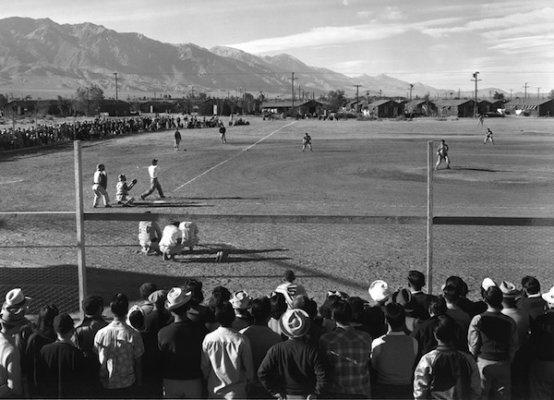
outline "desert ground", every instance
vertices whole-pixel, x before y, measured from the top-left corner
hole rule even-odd
[[[250,118],[251,125],[227,128],[227,144],[220,143],[217,129],[182,130],[184,152],[173,150],[173,131],[140,134],[96,142],[83,142],[83,175],[86,213],[123,212],[189,213],[192,221],[195,214],[424,216],[426,211],[426,143],[444,138],[449,145],[452,169],[437,171],[434,176],[435,216],[459,216],[554,217],[554,119],[508,118],[485,119],[485,125],[494,131],[495,145],[483,145],[484,129],[474,120],[348,121],[286,120],[266,121]],[[179,257],[175,262],[144,256],[139,252],[136,222],[98,221],[86,222],[86,256],[89,291],[105,297],[122,290],[136,300],[140,283],[151,280],[165,287],[178,284],[184,277],[197,277],[203,281],[207,295],[215,285],[225,285],[232,290],[245,289],[254,295],[269,294],[279,282],[285,269],[295,269],[300,281],[320,303],[327,290],[336,289],[367,298],[367,287],[373,279],[386,279],[394,288],[404,285],[408,269],[425,269],[425,224],[367,223],[253,223],[246,219],[242,222],[211,221],[199,224],[201,244],[192,254]],[[478,296],[477,287],[484,276],[518,282],[524,274],[536,275],[547,288],[553,284],[554,227],[440,226],[434,227],[434,293],[448,275],[460,275],[472,286],[472,296]],[[36,215],[0,216],[0,292],[20,285],[37,303],[56,302],[69,311],[77,310],[76,259],[75,248],[46,246],[72,246],[75,242],[75,220],[71,214],[58,216]],[[0,211],[74,211],[75,196],[72,146],[45,150],[0,154]],[[159,203],[155,194],[133,208],[92,209],[92,175],[98,162],[106,165],[110,195],[115,198],[115,184],[120,173],[139,180],[132,192],[136,197],[148,188],[147,167],[153,157],[159,159],[160,181],[168,198]],[[301,152],[301,138],[306,131],[313,137],[313,152]],[[225,247],[231,255],[227,263],[214,263],[213,252]],[[168,215],[160,223],[172,220]]]

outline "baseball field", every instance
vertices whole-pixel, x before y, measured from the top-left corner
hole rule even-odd
[[[250,125],[227,128],[227,144],[220,143],[217,129],[182,130],[181,152],[173,149],[173,131],[142,134],[83,144],[83,172],[86,212],[125,212],[188,213],[193,221],[195,214],[422,216],[426,213],[426,141],[445,139],[450,148],[451,170],[439,169],[434,176],[435,216],[554,217],[554,119],[506,118],[486,119],[483,128],[475,120],[351,121],[283,120],[269,121],[253,118]],[[408,269],[426,270],[425,224],[369,223],[254,223],[247,218],[239,222],[214,221],[199,223],[201,244],[193,253],[168,261],[139,254],[137,222],[86,221],[86,257],[89,292],[109,296],[120,289],[136,300],[140,283],[151,280],[163,286],[175,285],[185,277],[201,278],[208,293],[215,285],[224,285],[233,290],[244,289],[255,295],[271,293],[286,269],[294,269],[311,296],[321,302],[327,290],[337,289],[365,297],[370,281],[383,278],[394,287],[403,286]],[[554,227],[442,226],[434,227],[434,292],[449,274],[461,275],[475,291],[484,276],[518,282],[524,274],[536,275],[546,288],[554,284],[552,261],[554,254]],[[39,302],[54,301],[70,311],[77,309],[76,249],[69,247],[75,244],[74,216],[22,215],[0,217],[0,293],[20,285]],[[0,211],[74,211],[75,205],[73,150],[71,146],[40,151],[0,154]],[[92,209],[92,176],[98,163],[106,164],[109,194],[114,198],[118,173],[139,180],[132,193],[136,198],[149,187],[147,168],[153,157],[159,160],[159,179],[167,197],[162,203],[155,194],[131,208]],[[308,131],[312,137],[313,151],[301,152],[302,137]],[[230,258],[224,263],[215,263],[213,253],[219,249],[227,249]],[[495,144],[483,144],[485,127],[493,130]],[[160,221],[162,225],[172,220],[169,216]]]

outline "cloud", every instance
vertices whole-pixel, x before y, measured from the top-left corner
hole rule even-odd
[[[347,0],[342,0],[342,4],[345,6],[348,6],[349,5],[349,1]]]
[[[384,11],[381,17],[385,20],[392,21],[396,21],[404,19],[405,17],[402,11],[396,6],[387,6]]]
[[[372,11],[366,10],[361,10],[363,11],[359,11],[356,13],[356,17],[365,19],[368,18],[374,14]]]

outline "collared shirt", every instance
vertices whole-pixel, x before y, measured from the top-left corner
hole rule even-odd
[[[125,323],[117,320],[114,320],[105,327],[99,330],[95,336],[94,343],[95,350],[98,355],[100,364],[100,379],[104,387],[108,389],[116,389],[129,387],[135,383],[135,373],[134,368],[135,360],[141,357],[144,352],[144,346],[142,338],[140,334]]]
[[[159,243],[160,246],[165,246],[169,247],[174,246],[182,239],[182,234],[180,230],[174,225],[170,224],[163,228],[162,237]]]
[[[151,179],[153,179],[157,178],[158,173],[157,170],[158,165],[150,165],[148,168],[148,172]]]
[[[202,370],[207,382],[209,397],[215,396],[232,398],[246,396],[246,387],[247,381],[254,381],[254,373],[251,349],[248,340],[241,334],[229,328],[219,327],[204,338],[202,346],[203,355],[202,360]]]
[[[412,370],[415,363],[418,351],[418,342],[412,337],[408,336],[403,332],[390,332],[374,340],[372,344],[371,360],[373,368],[377,373],[377,383],[384,384],[403,385],[410,384],[412,379]]]
[[[331,393],[371,395],[371,389],[369,368],[372,340],[369,334],[351,327],[337,327],[334,331],[324,334],[320,339],[320,344],[322,351],[326,356],[327,364],[329,368],[329,389]]]
[[[469,354],[441,345],[434,350],[424,355],[419,362],[414,372],[413,395],[414,399],[478,399],[481,393],[481,381],[476,362]],[[461,394],[459,390],[467,392]]]
[[[10,397],[14,395],[17,397],[23,394],[22,388],[21,371],[21,364],[20,353],[13,342],[10,336],[0,332],[0,397],[3,398]]]

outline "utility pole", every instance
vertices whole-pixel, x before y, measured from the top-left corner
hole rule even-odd
[[[292,94],[292,110],[290,111],[294,110],[295,91],[294,84],[295,78],[295,74],[296,73],[292,72],[291,80],[292,86],[291,84]]]
[[[537,98],[540,98],[540,87],[537,87]]]
[[[113,73],[115,80],[115,100],[118,100],[118,84],[117,79],[118,73],[116,72]]]
[[[472,81],[474,81],[475,85],[474,98],[475,96],[474,102],[475,100],[474,107],[474,118],[477,117],[478,111],[478,97],[477,99],[478,93],[478,81],[482,80],[480,79],[478,79],[479,72],[477,71],[472,74],[473,78]]]
[[[524,99],[528,98],[527,97],[527,88],[529,87],[528,82],[525,82],[524,87]]]
[[[354,84],[356,85],[352,85],[356,88],[356,112],[358,112],[359,106],[359,88],[363,85],[358,84]]]
[[[409,86],[410,86],[409,91],[410,89],[409,100],[412,101],[412,92],[414,85],[415,84],[410,83]]]

